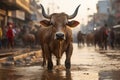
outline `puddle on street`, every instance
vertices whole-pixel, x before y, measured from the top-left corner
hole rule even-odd
[[[100,71],[99,74],[99,80],[120,80],[120,71]]]
[[[108,71],[98,71],[100,72],[89,70],[88,68],[84,69],[86,68],[80,68],[79,70],[78,66],[73,66],[71,70],[66,71],[64,68],[64,67],[60,69],[55,69],[52,71],[48,71],[45,67],[45,69],[40,66],[32,66],[28,67],[20,67],[8,69],[9,68],[4,68],[0,69],[0,80],[119,80],[120,78],[120,71],[116,71],[118,70],[114,71],[115,70]]]

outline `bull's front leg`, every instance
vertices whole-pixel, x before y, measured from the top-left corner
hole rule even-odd
[[[66,69],[70,69],[71,67],[71,58],[73,50],[73,46],[71,42],[68,46],[68,47],[66,51],[66,56],[65,65]]]
[[[52,55],[52,54],[49,49],[48,45],[46,44],[44,47],[44,51],[46,55],[47,61],[47,68],[48,70],[52,70],[53,68]]]
[[[48,63],[47,66],[48,70],[52,70],[53,68],[52,56],[51,52],[50,55],[49,53],[47,59]]]

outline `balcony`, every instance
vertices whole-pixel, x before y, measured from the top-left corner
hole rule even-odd
[[[32,12],[30,8],[30,5],[29,0],[16,0],[16,4],[29,13],[32,14]]]
[[[26,11],[31,14],[32,14],[32,12],[30,8],[30,5],[29,0],[0,0],[0,5],[2,8],[6,8],[8,10],[16,10],[20,9]]]
[[[0,8],[7,10],[16,10],[20,8],[16,6],[16,0],[0,0]]]

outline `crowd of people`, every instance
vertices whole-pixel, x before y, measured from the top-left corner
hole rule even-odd
[[[15,42],[15,38],[17,34],[19,31],[13,24],[9,23],[8,22],[7,26],[3,27],[0,27],[0,49],[3,48],[9,48],[7,49],[11,48],[14,48]]]
[[[81,42],[81,44],[84,42],[86,42],[87,46],[94,45],[96,48],[96,45],[102,49],[105,48],[107,51],[107,47],[110,49],[115,49],[116,46],[117,48],[116,44],[118,44],[119,45],[117,41],[119,41],[116,39],[120,36],[116,35],[116,31],[111,27],[108,27],[107,24],[104,24],[104,26],[99,27],[95,30],[92,32],[86,34],[82,34],[82,32],[80,36],[80,30],[77,35],[78,41],[78,46],[80,41]],[[83,41],[80,40],[85,40]]]
[[[115,35],[115,34],[113,30],[111,28],[108,32],[108,44],[111,49],[114,49]]]
[[[15,46],[15,40],[17,36],[18,36],[21,31],[24,32],[26,31],[22,31],[27,29],[25,29],[21,30],[21,29],[10,23],[8,23],[7,26],[1,27],[0,28],[0,49],[6,48],[11,49],[9,48],[14,48]],[[107,43],[109,47],[109,48],[114,49],[115,41],[115,34],[112,28],[111,29],[107,29],[106,33],[107,35]],[[25,35],[26,39],[27,37],[31,37],[32,36],[28,36],[26,37]],[[88,39],[86,40],[91,40],[89,39]],[[24,29],[24,26],[23,27]]]

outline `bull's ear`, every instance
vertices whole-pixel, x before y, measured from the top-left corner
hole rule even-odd
[[[80,23],[78,21],[72,20],[73,21],[69,21],[67,25],[71,27],[75,27]]]
[[[50,21],[46,20],[42,20],[41,22],[40,20],[40,24],[46,27],[50,26]]]

